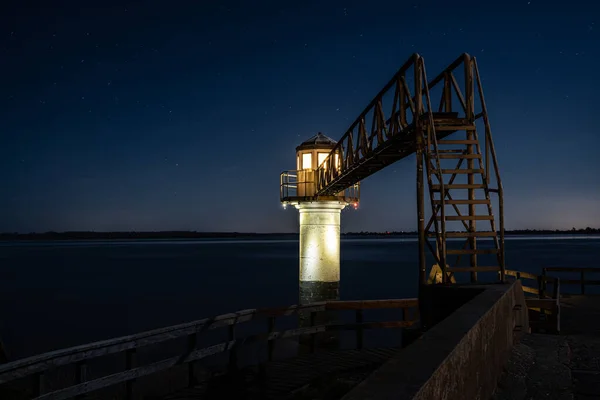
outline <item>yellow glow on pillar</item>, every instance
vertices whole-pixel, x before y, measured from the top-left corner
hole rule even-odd
[[[340,280],[340,212],[345,207],[344,203],[332,201],[305,202],[296,205],[300,213],[300,281],[336,282]]]

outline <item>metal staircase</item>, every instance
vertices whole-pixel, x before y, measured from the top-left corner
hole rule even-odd
[[[504,281],[504,248],[503,193],[480,77],[475,58],[464,53],[432,80],[428,82],[423,58],[414,53],[363,111],[333,148],[327,160],[336,156],[341,163],[325,162],[317,171],[316,196],[327,196],[341,191],[395,162],[416,153],[417,167],[417,200],[420,283],[455,282],[457,274],[469,273],[471,282],[477,281],[480,273],[495,273],[495,279]],[[431,216],[426,224],[424,200],[425,174],[427,180],[431,206]],[[498,194],[498,222],[492,211],[492,194]],[[428,247],[434,261],[432,268],[427,268],[426,251]],[[434,100],[440,105],[435,109],[431,106]],[[463,239],[462,247],[453,246]]]
[[[438,112],[432,110],[430,89],[436,85],[436,81],[424,86],[424,126],[420,131],[424,148],[422,152],[427,178],[432,214],[429,222],[425,228],[427,244],[436,262],[430,272],[428,282],[455,282],[455,273],[469,273],[471,282],[478,282],[478,273],[496,272],[498,280],[504,281],[503,238],[503,220],[499,234],[494,217],[490,193],[499,193],[502,204],[502,191],[498,172],[490,170],[489,161],[497,165],[479,75],[474,58],[463,54],[464,78],[464,96],[453,74],[455,68],[445,71],[439,81],[444,83]],[[483,120],[486,154],[482,154],[476,121]],[[498,188],[490,188],[490,175],[495,172]],[[475,86],[477,86],[480,112],[475,114]],[[438,139],[442,132],[456,133],[452,139]],[[457,110],[452,108],[452,97],[458,98],[461,107]],[[478,256],[496,255],[481,264]],[[450,248],[448,239],[457,239],[458,246]],[[423,80],[426,81],[424,63],[422,67]],[[429,238],[435,238],[435,249],[430,242]],[[464,262],[465,255],[469,259]]]

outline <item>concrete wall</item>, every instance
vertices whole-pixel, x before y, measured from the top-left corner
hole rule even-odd
[[[342,399],[344,400],[371,399],[460,400],[488,400],[496,387],[513,345],[519,339],[521,332],[528,332],[527,309],[520,281],[510,284],[502,284],[469,286],[466,290],[481,288],[481,292],[443,320],[435,325],[399,354],[376,371]],[[514,328],[520,325],[521,330]]]

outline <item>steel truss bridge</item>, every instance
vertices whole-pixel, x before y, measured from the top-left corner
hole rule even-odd
[[[447,283],[456,282],[456,277],[470,275],[470,282],[478,282],[478,274],[492,275],[505,282],[503,198],[503,192],[481,80],[476,58],[464,53],[433,79],[428,80],[423,56],[413,54],[349,127],[316,172],[316,200],[328,198],[355,186],[362,180],[391,164],[412,154],[416,154],[416,173],[419,263],[419,279],[421,284],[436,282]],[[431,216],[426,221],[425,200],[425,179],[428,187]],[[492,195],[496,195],[499,209],[497,217],[492,213]],[[435,260],[428,270],[427,253]]]

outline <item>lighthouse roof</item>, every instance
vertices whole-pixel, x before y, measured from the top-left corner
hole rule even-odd
[[[303,142],[295,150],[310,149],[320,149],[318,148],[330,149],[334,147],[337,143],[336,141],[320,132]]]

